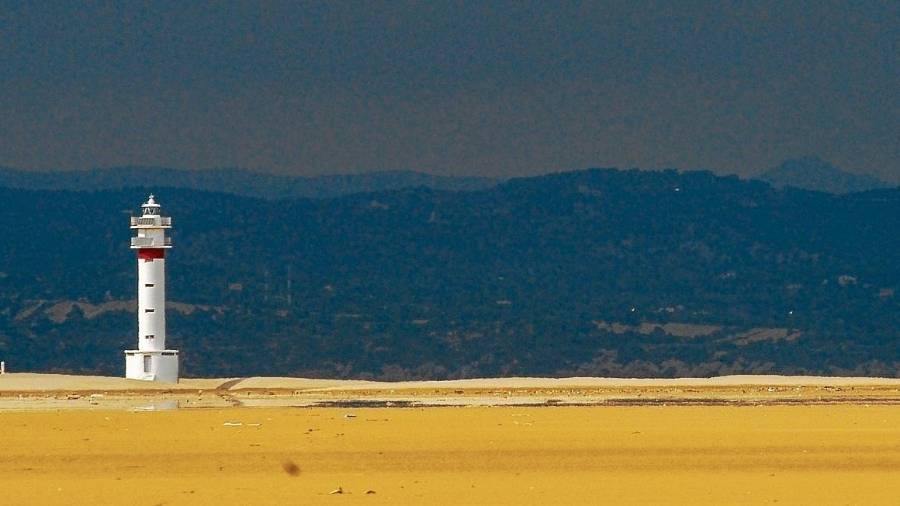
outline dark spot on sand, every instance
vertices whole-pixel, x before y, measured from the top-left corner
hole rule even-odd
[[[288,475],[293,476],[298,476],[300,473],[300,469],[297,464],[290,460],[286,460],[282,462],[282,468]]]

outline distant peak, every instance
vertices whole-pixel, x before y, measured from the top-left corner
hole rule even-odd
[[[811,155],[786,159],[776,169],[780,168],[787,170],[814,170],[834,172],[839,172],[849,174],[828,161],[825,160],[818,156]]]
[[[852,173],[841,169],[829,162],[816,155],[809,155],[785,160],[779,165],[758,175],[757,179],[763,180],[777,187],[783,187],[787,186],[810,190],[836,194],[843,194],[887,187],[887,183],[869,175]]]

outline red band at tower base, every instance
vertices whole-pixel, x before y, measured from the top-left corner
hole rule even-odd
[[[144,249],[138,249],[138,258],[143,260],[164,259],[165,253],[165,249],[149,248]]]

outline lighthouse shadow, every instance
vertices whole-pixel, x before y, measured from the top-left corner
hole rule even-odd
[[[238,384],[248,379],[246,376],[241,378],[235,378],[224,382],[215,388],[217,390],[230,390]]]

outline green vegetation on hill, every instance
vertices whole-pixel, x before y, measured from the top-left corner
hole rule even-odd
[[[165,213],[174,216],[174,245],[168,265],[170,299],[184,304],[169,308],[170,346],[182,349],[185,374],[198,376],[291,375],[395,379],[519,375],[698,376],[731,373],[788,373],[896,375],[900,366],[900,303],[895,293],[900,283],[900,190],[882,190],[839,196],[789,189],[702,172],[592,170],[512,180],[480,191],[450,192],[422,188],[355,194],[329,200],[272,201],[182,189],[155,189]],[[123,349],[135,345],[134,313],[124,310],[134,296],[135,268],[125,210],[134,210],[146,196],[143,190],[83,192],[0,189],[0,274],[0,355],[13,369],[120,374]]]

